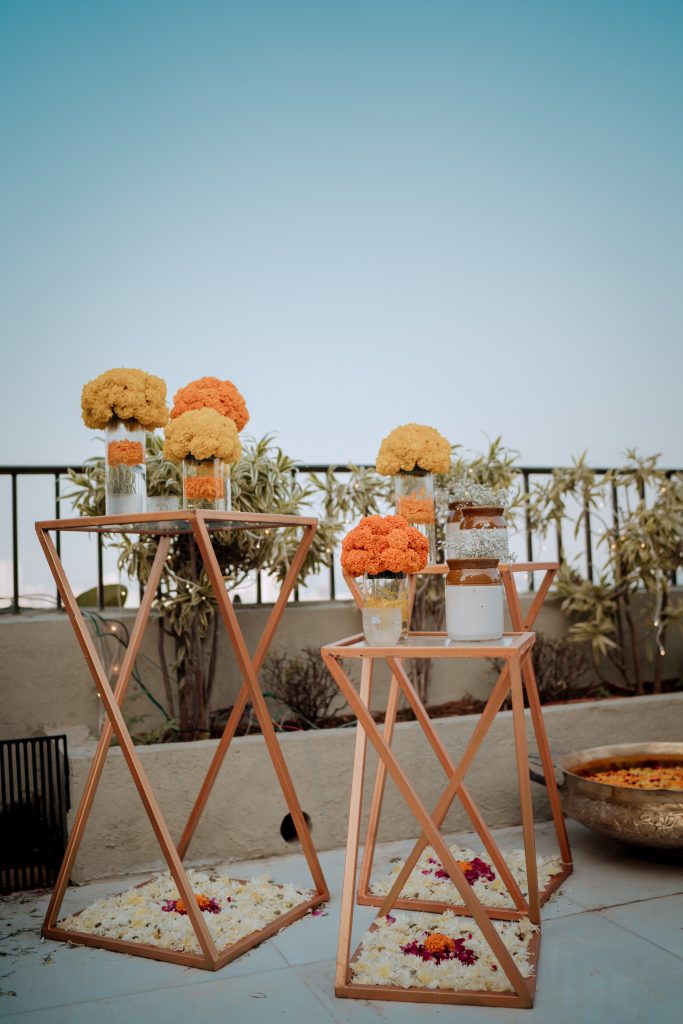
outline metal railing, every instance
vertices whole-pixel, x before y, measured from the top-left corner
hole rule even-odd
[[[17,482],[21,477],[52,477],[54,489],[54,519],[61,519],[62,483],[70,468],[77,472],[83,472],[83,466],[47,465],[43,466],[25,465],[0,466],[0,478],[10,478],[11,503],[10,516],[11,524],[12,582],[11,610],[15,613],[20,612],[19,543],[19,512]],[[592,580],[595,572],[595,559],[592,542],[591,508],[584,506],[584,525],[581,554],[584,558],[587,577]],[[555,467],[533,466],[515,467],[519,475],[523,494],[528,496],[534,478],[551,476]],[[97,588],[99,609],[104,608],[104,548],[102,535],[97,533]],[[524,559],[532,563],[537,553],[527,507],[522,525]],[[559,525],[555,532],[556,553],[537,560],[548,560],[555,557],[562,563],[565,559],[565,542]],[[298,464],[296,474],[327,473],[331,464]],[[616,485],[611,483],[611,514],[614,527],[618,530],[620,513]],[[329,568],[327,600],[337,600],[334,565]],[[256,578],[256,604],[262,603],[262,575],[259,571]],[[342,475],[352,473],[352,467],[348,465],[333,465],[335,473]],[[597,477],[615,471],[604,467],[592,469]],[[667,477],[683,472],[680,468],[663,470]],[[56,532],[56,550],[61,554],[61,533]],[[355,468],[372,469],[371,465],[363,464]],[[56,597],[57,609],[62,605],[58,593]],[[533,590],[533,578],[528,583]],[[298,592],[293,596],[298,599]]]

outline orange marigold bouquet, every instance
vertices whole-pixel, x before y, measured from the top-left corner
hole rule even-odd
[[[125,421],[137,420],[142,429],[149,430],[164,426],[168,420],[168,411],[166,405],[166,384],[162,379],[139,369],[115,368],[101,374],[84,385],[81,396],[82,417],[86,426],[93,429],[103,429],[114,419]]]
[[[180,461],[188,456],[197,460],[217,458],[227,463],[233,463],[239,460],[241,453],[241,445],[234,421],[211,408],[204,408],[187,411],[169,422],[165,430],[164,456],[171,461]]]
[[[414,573],[420,571],[427,563],[429,546],[427,538],[415,528],[411,527],[403,517],[392,515],[383,516],[373,515],[361,519],[358,525],[347,534],[342,543],[341,563],[345,574],[356,577],[366,574],[375,575],[383,572],[402,573]]]
[[[244,398],[232,382],[228,380],[222,381],[215,377],[207,376],[194,381],[179,389],[174,396],[170,417],[174,419],[189,411],[210,408],[233,421],[238,431],[241,431],[250,418]]]
[[[396,428],[383,439],[376,460],[377,473],[393,476],[400,472],[411,472],[416,469],[439,474],[446,474],[450,468],[451,446],[448,440],[432,427],[411,423]]]

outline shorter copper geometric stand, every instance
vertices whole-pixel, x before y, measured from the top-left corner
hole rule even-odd
[[[573,871],[572,857],[563,813],[531,658],[522,660],[523,687],[526,695],[546,786],[562,864],[562,871],[551,878],[540,895],[540,904],[544,904]],[[513,630],[517,632],[531,631],[559,567],[559,563],[500,563],[500,568]],[[385,899],[371,891],[371,878],[387,776],[386,766],[380,761],[377,767],[358,882],[357,901],[359,905],[382,907]],[[391,746],[401,693],[398,676],[406,672],[397,664],[396,672],[392,672],[383,730],[384,740]],[[526,616],[522,615],[519,596],[514,580],[514,574],[544,571],[543,579]],[[479,821],[466,791],[461,801],[464,810],[489,853],[487,835],[479,830]],[[400,909],[447,909],[449,904],[401,899],[394,904]],[[345,575],[344,579],[358,607],[362,610],[362,594],[355,579]],[[408,607],[409,621],[412,614],[418,574],[408,576]],[[449,567],[443,563],[426,566],[421,574],[446,575]],[[447,776],[453,769],[453,763],[445,753],[439,760]],[[501,910],[501,919],[514,916],[512,912]],[[411,871],[407,870],[400,875],[404,883]],[[509,670],[504,665],[502,676]]]
[[[329,899],[329,894],[313,843],[261,690],[257,675],[310,547],[318,522],[313,518],[233,512],[185,511],[143,514],[135,516],[86,517],[35,523],[37,534],[106,713],[105,720],[42,929],[44,937],[215,971]],[[194,538],[243,680],[243,683],[178,844],[173,841],[126,724],[121,709],[170,546],[172,535],[184,534]],[[196,901],[183,861],[245,708],[250,700],[315,885],[315,896],[223,950],[218,950]],[[115,735],[200,947],[201,953],[184,952],[144,943],[67,930],[56,923],[113,736]],[[110,683],[76,601],[50,531],[134,534],[159,537],[159,543],[114,690]],[[213,533],[302,527],[302,536],[254,654],[250,655],[224,581],[211,539]]]
[[[535,937],[530,950],[533,974],[524,978],[493,924],[493,919],[516,920],[525,917],[540,928],[540,907],[522,680],[523,666],[529,660],[536,634],[526,631],[505,634],[499,641],[472,644],[451,642],[444,633],[414,632],[401,644],[388,647],[369,647],[361,634],[322,647],[322,657],[358,721],[343,886],[335,991],[338,996],[369,999],[482,1005],[527,1008],[533,1004],[540,933]],[[513,992],[427,989],[353,983],[352,958],[350,949],[360,837],[363,787],[368,738],[378,754],[378,767],[388,773],[420,826],[421,835],[388,894],[379,900],[378,920],[395,908],[428,911],[449,910],[473,918],[509,981]],[[401,664],[406,658],[501,658],[505,666],[457,765],[452,761]],[[464,778],[508,693],[512,700],[512,715],[525,856],[528,895],[525,899],[492,835],[466,787]],[[376,659],[384,659],[449,780],[430,815],[370,712],[373,666]],[[456,797],[467,811],[514,903],[516,909],[489,907],[480,902],[439,832],[449,808]],[[463,901],[460,906],[399,898],[404,883],[427,844],[431,846]],[[344,659],[361,659],[361,681],[358,693],[341,665]]]

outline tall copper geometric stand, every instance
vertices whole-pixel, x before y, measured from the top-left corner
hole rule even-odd
[[[541,904],[545,903],[573,870],[571,852],[548,740],[543,719],[531,657],[522,662],[523,683],[547,789],[562,867],[562,871],[551,879],[541,894]],[[559,568],[559,563],[504,563],[499,566],[505,591],[512,628],[516,632],[531,631]],[[387,777],[386,766],[380,761],[377,767],[358,883],[357,902],[362,905],[381,906],[384,900],[371,892],[371,879],[378,831]],[[514,574],[542,571],[544,576],[526,615],[522,614],[518,591],[514,581]],[[388,694],[383,736],[387,743],[391,746],[401,692],[400,681],[393,673]],[[345,580],[358,607],[362,609],[362,595],[356,581],[345,575]],[[412,613],[417,580],[417,574],[408,577],[409,617]],[[449,571],[447,565],[438,564],[425,567],[422,573],[444,575]],[[408,909],[416,909],[411,901],[400,901]]]
[[[572,871],[572,859],[530,655],[535,636],[530,631],[559,566],[555,563],[527,563],[500,566],[514,631],[495,644],[452,644],[443,633],[411,633],[408,642],[389,648],[367,647],[360,635],[323,648],[323,658],[358,719],[337,968],[336,993],[343,997],[528,1007],[532,1006],[536,977],[523,978],[490,924],[490,919],[513,920],[524,916],[540,926],[540,907]],[[414,989],[354,984],[351,978],[350,945],[361,823],[363,781],[368,737],[379,754],[356,900],[359,904],[377,906],[379,919],[394,909],[441,912],[448,909],[474,917],[509,979],[515,994]],[[463,780],[508,692],[512,696],[513,722],[529,896],[526,902],[497,845]],[[404,658],[503,658],[504,666],[461,760],[456,766],[432,726],[429,717],[403,667]],[[516,909],[480,905],[438,832],[453,802],[457,797],[513,900]],[[387,775],[391,776],[421,827],[423,832],[386,897],[371,893],[372,867]],[[413,710],[449,782],[430,818],[390,749],[401,692]],[[546,781],[562,864],[542,893],[538,892],[535,847],[524,716],[525,691]],[[401,891],[424,849],[430,843],[464,901],[460,906],[436,901],[401,898]],[[391,679],[383,731],[378,728],[369,712],[374,660],[379,657],[390,667]],[[546,574],[527,615],[523,619],[512,573],[542,570]],[[356,693],[340,662],[346,657],[362,659],[360,694]],[[531,949],[535,969],[541,934],[534,938]],[[359,605],[363,602],[355,581],[346,579]],[[429,566],[428,572],[445,573],[447,566]],[[409,597],[411,610],[416,582],[412,577]]]
[[[35,523],[37,534],[106,713],[105,720],[41,932],[47,937],[215,971],[329,899],[327,885],[258,681],[257,676],[311,544],[318,523],[314,518],[232,512],[185,511],[126,516],[86,517]],[[207,574],[242,677],[243,683],[178,844],[173,841],[132,740],[121,710],[173,535],[193,534]],[[245,708],[250,700],[310,870],[316,895],[251,935],[219,952],[198,907],[183,861]],[[119,940],[59,928],[56,923],[113,736],[115,735],[163,855],[183,901],[202,953],[196,954],[160,948],[150,944]],[[159,536],[158,547],[114,690],[111,686],[71,588],[50,531]],[[222,531],[294,528],[304,531],[253,657],[249,654],[212,545],[211,533]]]

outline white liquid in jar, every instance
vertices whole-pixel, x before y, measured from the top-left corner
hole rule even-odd
[[[455,641],[470,641],[497,640],[502,636],[504,627],[503,608],[503,585],[446,585],[446,627],[449,638]]]

